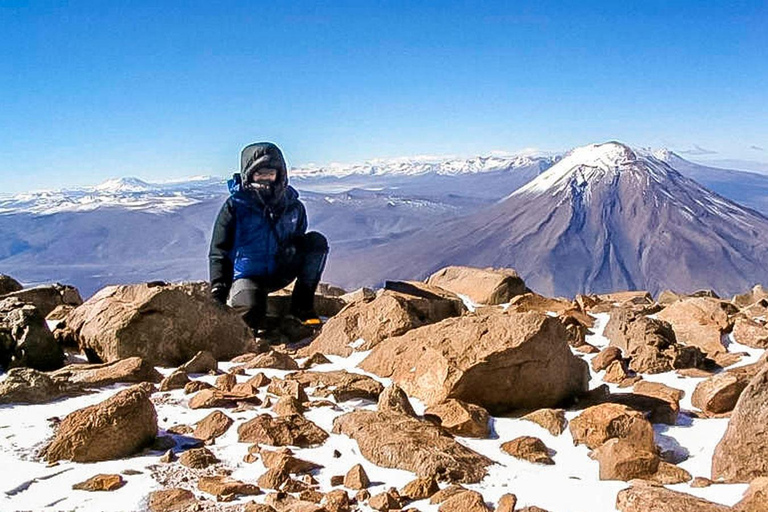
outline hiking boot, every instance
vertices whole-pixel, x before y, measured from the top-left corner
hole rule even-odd
[[[304,326],[318,327],[322,326],[323,323],[318,314],[314,310],[310,309],[311,310],[299,311],[292,311],[290,315],[299,320]]]

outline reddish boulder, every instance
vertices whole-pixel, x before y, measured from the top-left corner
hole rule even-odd
[[[447,298],[433,292],[431,297],[427,298],[386,290],[370,302],[357,302],[350,304],[324,325],[321,332],[310,345],[301,351],[302,355],[310,356],[314,353],[333,354],[347,357],[354,351],[362,351],[369,350],[386,338],[401,335],[412,329],[427,324],[436,322],[448,317],[460,315],[466,309],[458,298]]]
[[[509,313],[493,312],[486,314],[471,314],[415,329],[402,336],[391,338],[379,344],[359,366],[365,370],[393,380],[410,396],[418,397],[430,407],[452,398],[479,405],[496,414],[523,408],[534,409],[554,406],[586,391],[589,375],[587,364],[574,355],[565,341],[565,328],[560,320],[540,313]]]
[[[157,416],[153,405],[149,398],[152,388],[151,384],[141,384],[121,391],[104,402],[75,411],[66,416],[61,422],[51,443],[44,449],[43,456],[49,463],[61,460],[71,460],[77,462],[92,462],[118,459],[133,455],[151,444],[157,435]]]
[[[139,356],[153,365],[176,366],[186,362],[201,350],[210,351],[217,359],[226,359],[248,351],[255,343],[250,331],[235,310],[222,307],[210,298],[207,283],[166,284],[161,282],[131,285],[110,286],[101,290],[76,309],[66,319],[67,328],[71,329],[81,348],[102,361],[109,362],[128,357]]]
[[[443,288],[456,294],[466,296],[476,304],[485,304],[490,305],[507,303],[514,297],[526,292],[526,285],[515,270],[507,268],[494,269],[490,268],[483,269],[470,267],[456,266],[449,266],[437,271],[428,277],[426,283]]]
[[[752,379],[739,398],[731,416],[725,433],[715,450],[712,462],[712,476],[714,480],[723,479],[729,482],[749,482],[755,478],[768,476],[768,429],[764,426],[768,425],[768,366],[763,366],[762,370]]]

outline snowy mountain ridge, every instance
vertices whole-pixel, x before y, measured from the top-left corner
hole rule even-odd
[[[291,169],[291,176],[301,179],[323,177],[331,177],[340,178],[352,175],[365,175],[370,176],[395,175],[410,176],[432,174],[449,176],[454,175],[501,171],[534,165],[538,164],[543,171],[559,159],[559,154],[541,152],[533,150],[524,150],[516,153],[494,152],[489,155],[464,158],[452,156],[421,156],[384,159],[373,159],[362,163],[350,164],[333,163],[325,166],[312,165]]]

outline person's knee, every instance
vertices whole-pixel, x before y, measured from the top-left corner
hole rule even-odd
[[[304,247],[307,252],[326,253],[329,251],[329,245],[326,237],[322,234],[318,232],[313,231],[305,234],[304,237]]]

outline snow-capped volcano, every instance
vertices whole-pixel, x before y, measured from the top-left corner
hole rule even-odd
[[[127,177],[123,178],[110,179],[94,187],[94,190],[102,192],[143,192],[148,190],[152,187],[147,183],[135,177]]]
[[[646,289],[655,293],[667,288],[684,291],[710,287],[721,293],[731,293],[766,279],[765,267],[768,262],[768,219],[718,195],[682,175],[648,151],[634,149],[616,142],[578,147],[548,170],[495,205],[461,219],[449,221],[356,256],[366,258],[366,272],[376,277],[419,278],[447,264],[464,264],[476,266],[507,266],[516,268],[532,288],[543,293],[566,295],[622,289]]]

